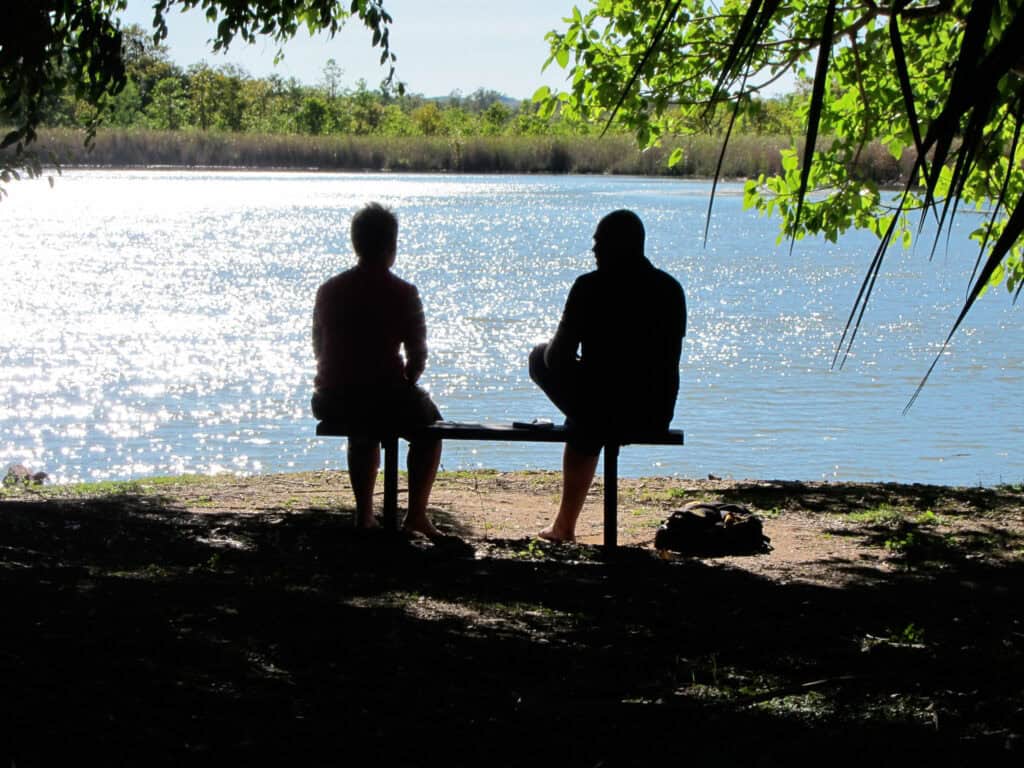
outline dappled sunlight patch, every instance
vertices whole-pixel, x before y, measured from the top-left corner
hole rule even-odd
[[[343,600],[344,604],[363,609],[396,609],[419,621],[453,623],[471,632],[497,632],[521,635],[535,642],[545,642],[557,635],[568,632],[575,628],[578,618],[572,613],[547,607],[541,604],[512,601],[497,601],[493,602],[462,599],[456,601],[410,592],[390,592],[372,598],[361,596]]]

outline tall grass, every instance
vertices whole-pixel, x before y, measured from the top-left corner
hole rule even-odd
[[[66,129],[53,129],[41,132],[37,150],[67,167],[81,166],[130,168],[155,166],[382,171],[494,173],[593,173],[709,177],[714,173],[721,145],[719,137],[699,136],[681,138],[644,152],[638,150],[631,136],[585,137],[510,136],[453,138],[447,137],[321,136],[184,131],[172,132],[145,130],[101,130],[89,152],[84,149],[82,132]],[[731,179],[780,172],[779,151],[791,145],[790,137],[743,135],[732,138],[723,164],[722,175]],[[881,147],[870,146],[863,152],[857,170],[861,176],[883,183],[898,181],[905,170]],[[670,170],[666,158],[676,146],[684,147],[683,161]]]

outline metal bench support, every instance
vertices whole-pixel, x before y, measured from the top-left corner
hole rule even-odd
[[[389,530],[398,530],[397,502],[398,482],[398,435],[389,435],[381,440],[384,456],[384,480],[383,521],[384,527]]]
[[[659,432],[645,432],[617,436],[616,442],[609,442],[604,445],[604,491],[603,508],[604,546],[606,553],[617,549],[618,458],[622,445],[635,444],[658,445],[683,445],[684,439],[682,430],[667,430]],[[416,430],[415,435],[442,440],[468,440],[566,443],[570,434],[564,426],[540,429],[498,424],[465,424],[449,422],[439,422]],[[384,455],[384,482],[383,523],[388,529],[397,530],[399,524],[397,511],[398,439],[396,435],[374,436],[381,444]],[[317,427],[317,435],[348,437],[350,432],[345,425],[322,422]]]
[[[617,546],[617,532],[618,458],[620,446],[616,443],[609,443],[604,446],[604,490],[603,497],[604,519],[604,546],[606,551],[614,550]]]

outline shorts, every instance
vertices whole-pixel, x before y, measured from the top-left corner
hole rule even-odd
[[[368,394],[342,396],[328,391],[315,391],[311,400],[312,413],[317,419],[342,424],[358,438],[358,433],[365,432],[367,436],[393,432],[405,438],[416,428],[431,424],[442,419],[441,413],[426,391],[417,385],[409,385],[400,389]]]
[[[579,365],[570,366],[558,375],[545,364],[544,357],[547,345],[542,343],[533,350],[529,359],[529,372],[531,378],[566,416],[566,425],[568,432],[567,443],[582,455],[597,456],[600,452],[604,442],[601,436],[605,420],[593,398],[592,390],[587,387]]]
[[[651,403],[621,402],[612,403],[608,394],[588,379],[579,363],[572,364],[557,372],[548,367],[543,357],[548,345],[542,344],[534,349],[529,358],[529,373],[531,378],[566,416],[567,443],[580,454],[597,457],[609,436],[631,431],[649,429],[654,430],[667,429],[671,419],[650,414]]]

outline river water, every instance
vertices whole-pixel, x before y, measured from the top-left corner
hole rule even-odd
[[[372,199],[394,207],[401,221],[397,273],[419,285],[427,313],[431,354],[424,380],[448,420],[501,422],[557,414],[527,378],[527,351],[552,333],[574,276],[592,268],[591,235],[599,216],[620,206],[635,209],[647,224],[649,257],[685,285],[690,312],[675,425],[687,431],[685,448],[626,448],[620,461],[623,474],[819,480],[883,480],[974,485],[1024,481],[1021,422],[1013,407],[1024,387],[1023,319],[1002,288],[985,297],[969,317],[921,397],[906,416],[901,413],[959,309],[976,251],[964,234],[978,223],[972,214],[961,215],[951,241],[929,262],[927,246],[891,252],[851,357],[842,370],[830,370],[831,357],[875,243],[867,234],[776,245],[777,223],[743,211],[741,185],[719,187],[707,248],[701,239],[710,185],[704,182],[615,177],[75,171],[58,178],[52,190],[45,182],[15,182],[0,209],[3,226],[0,298],[0,464],[21,462],[63,481],[118,479],[191,472],[259,473],[344,466],[344,441],[317,440],[308,406],[313,367],[309,338],[310,309],[317,284],[352,263],[347,231],[351,212]],[[453,443],[445,446],[443,468],[558,468],[559,445]]]

